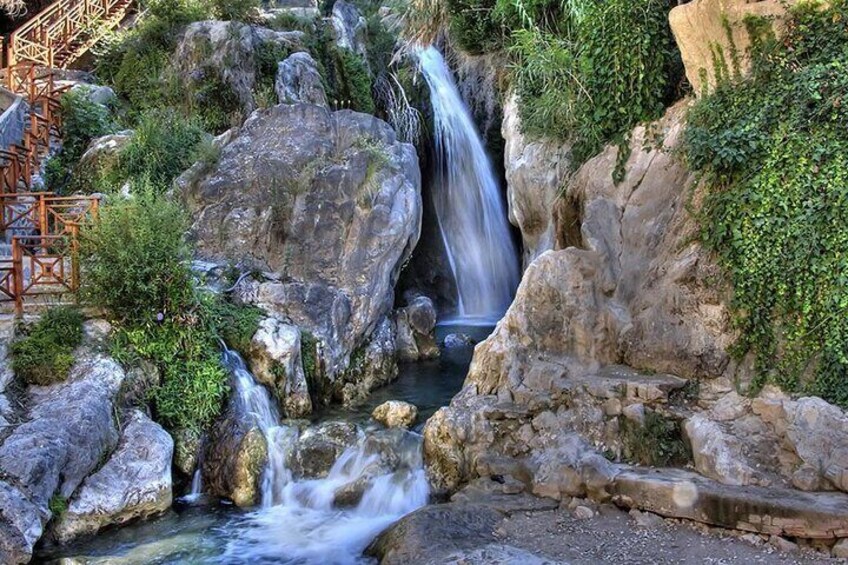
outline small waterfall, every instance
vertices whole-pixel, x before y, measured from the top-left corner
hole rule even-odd
[[[432,46],[418,52],[421,69],[429,86],[435,121],[436,176],[433,188],[434,203],[441,233],[458,290],[458,315],[461,321],[495,322],[508,308],[519,281],[519,263],[517,251],[511,236],[497,181],[490,161],[469,112],[460,95],[453,77],[440,52]]]
[[[279,413],[268,390],[257,382],[238,353],[224,347],[223,362],[233,375],[237,397],[265,435],[268,445],[268,462],[263,476],[261,509],[245,517],[222,557],[226,563],[229,557],[237,561],[273,559],[300,563],[343,564],[360,563],[362,552],[373,537],[394,521],[427,503],[430,491],[424,472],[421,438],[401,430],[385,430],[397,462],[389,471],[381,460],[387,441],[384,437],[361,433],[357,444],[346,449],[335,462],[325,479],[296,480],[286,465],[287,457],[298,438],[299,428],[281,423]],[[354,506],[341,508],[336,502],[346,497],[352,505],[358,497],[351,493],[361,493]]]
[[[189,494],[188,496],[194,498],[199,497],[202,493],[202,474],[199,465],[195,471],[193,476]]]

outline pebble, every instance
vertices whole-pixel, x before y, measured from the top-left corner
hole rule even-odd
[[[636,521],[637,526],[647,528],[656,528],[661,527],[664,523],[663,518],[655,514],[648,512],[643,512],[633,508],[628,514]]]
[[[583,520],[593,518],[594,514],[593,510],[586,506],[578,506],[574,509],[573,514],[575,518]]]

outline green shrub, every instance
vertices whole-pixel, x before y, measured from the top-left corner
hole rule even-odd
[[[692,460],[691,450],[683,439],[680,422],[663,416],[653,411],[646,411],[644,421],[641,425],[622,417],[620,419],[623,433],[622,438],[624,445],[624,456],[626,460],[640,464],[660,467],[685,465]]]
[[[175,178],[191,166],[195,161],[198,149],[206,134],[196,121],[185,117],[171,109],[146,111],[141,117],[131,141],[119,154],[118,173],[122,179],[146,179],[160,190],[167,190]]]
[[[162,383],[152,393],[156,418],[170,428],[187,427],[197,429],[208,425],[220,411],[227,394],[227,375],[220,363],[216,330],[208,301],[197,293],[189,266],[190,250],[184,239],[186,224],[184,214],[177,205],[156,194],[154,188],[137,186],[134,198],[114,200],[103,207],[98,220],[83,232],[80,251],[83,279],[82,296],[88,302],[106,309],[118,329],[113,346],[115,356],[124,363],[138,357],[153,362],[163,374]]]
[[[59,494],[55,494],[49,499],[48,507],[54,519],[61,517],[68,509],[68,502],[66,498]]]
[[[81,292],[85,301],[109,309],[113,318],[129,326],[141,326],[154,323],[160,314],[166,318],[178,316],[195,302],[189,265],[190,251],[183,238],[186,227],[186,219],[179,207],[163,198],[150,194],[151,189],[137,186],[137,197],[109,202],[101,208],[98,221],[82,232],[81,243],[81,258],[83,281]]]
[[[682,75],[682,67],[667,19],[669,6],[666,0],[573,0],[555,6],[520,2],[499,6],[499,14],[509,14],[522,22],[522,27],[513,31],[509,51],[513,62],[513,78],[521,103],[519,107],[523,129],[533,136],[574,140],[575,165],[598,152],[606,142],[622,140],[623,136],[639,122],[657,118],[675,95],[675,88]]]
[[[496,6],[495,0],[446,0],[447,11],[449,15],[449,28],[451,40],[456,41],[459,46],[468,53],[477,54],[495,51],[502,47],[504,40],[504,26],[494,13]]]
[[[258,14],[258,10],[261,4],[259,0],[208,0],[208,4],[215,19],[227,21],[237,21],[248,22],[255,18]]]
[[[45,183],[52,191],[63,192],[68,182],[70,172],[78,162],[93,139],[113,132],[115,127],[108,108],[91,100],[89,88],[83,87],[72,90],[61,97],[62,135],[62,146],[60,151],[48,160],[45,172]]]
[[[68,307],[56,307],[47,311],[35,325],[28,330],[23,338],[11,344],[12,370],[28,384],[47,385],[65,380],[74,361],[73,351],[83,340],[83,316],[78,310]]]
[[[212,303],[211,312],[214,324],[223,340],[230,348],[243,353],[249,350],[252,337],[256,332],[263,314],[261,310],[254,306],[237,304],[224,300],[219,300]]]
[[[848,89],[848,2],[836,0],[826,9],[807,3],[795,8],[782,42],[756,37],[752,78],[739,82],[726,80],[690,110],[685,138],[689,165],[701,174],[707,188],[701,212],[703,242],[716,252],[733,285],[734,322],[740,336],[733,352],[740,357],[751,351],[756,356],[757,385],[772,381],[789,390],[817,394],[842,406],[848,406],[848,222],[848,112],[844,98]]]

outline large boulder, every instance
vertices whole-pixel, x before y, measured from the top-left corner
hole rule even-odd
[[[107,526],[120,525],[135,519],[148,517],[166,511],[172,503],[171,462],[173,451],[173,441],[167,432],[141,412],[135,409],[125,423],[118,446],[103,466],[95,473],[86,478],[53,528],[52,533],[60,543],[65,543],[76,537],[93,534]]]
[[[295,478],[315,479],[326,477],[335,462],[345,450],[356,444],[358,437],[356,426],[351,422],[326,422],[314,427],[307,428],[298,438],[287,455],[286,465],[292,472]]]
[[[280,104],[304,103],[327,107],[328,103],[322,79],[316,62],[308,53],[299,52],[291,55],[283,61],[279,63],[275,83],[275,90]]]
[[[396,349],[399,360],[407,362],[439,357],[439,350],[436,344],[434,331],[436,324],[436,310],[432,300],[428,297],[418,294],[407,293],[407,305],[394,311],[393,317],[397,332],[396,341]]]
[[[28,562],[34,545],[42,535],[44,526],[51,517],[50,502],[54,497],[69,499],[87,477],[115,447],[119,439],[117,424],[113,416],[125,371],[113,360],[102,356],[81,354],[65,382],[43,387],[31,386],[27,392],[27,405],[32,407],[25,413],[25,421],[8,436],[0,447],[0,561],[7,563]]]
[[[232,262],[271,273],[270,280],[242,284],[238,292],[244,301],[255,303],[309,332],[321,343],[322,397],[338,391],[337,377],[348,368],[353,350],[365,347],[393,305],[393,291],[400,269],[418,240],[421,223],[420,173],[414,146],[398,142],[391,126],[373,116],[347,111],[333,112],[311,104],[283,105],[255,112],[225,146],[215,167],[191,170],[177,181],[183,198],[194,220],[191,232],[201,256],[223,263]]]
[[[506,172],[508,209],[510,222],[520,230],[523,244],[523,263],[525,268],[544,251],[554,249],[556,242],[556,224],[553,213],[554,203],[559,197],[570,172],[571,155],[570,146],[550,140],[530,138],[521,131],[518,96],[513,93],[508,96],[503,110],[502,135],[505,142],[504,161]]]
[[[335,40],[338,47],[348,50],[360,56],[363,60],[367,60],[367,21],[354,4],[342,0],[338,0],[333,4],[331,20],[335,33]]]
[[[268,460],[268,445],[265,435],[255,422],[255,418],[240,401],[237,395],[232,395],[225,412],[214,424],[209,431],[203,444],[202,467],[202,479],[205,493],[231,500],[238,506],[245,507],[256,505],[261,500],[261,485],[262,475]]]
[[[257,81],[256,71],[261,49],[275,49],[283,53],[303,50],[303,32],[279,32],[238,22],[209,20],[189,24],[180,37],[172,62],[181,85],[188,92],[201,97],[208,91],[203,85],[215,84],[214,95],[218,97],[233,96],[243,117],[255,109],[254,89]],[[208,104],[212,102],[199,98],[198,104]],[[229,88],[229,93],[221,90]]]
[[[687,78],[696,93],[708,91],[715,87],[717,75],[716,62],[731,73],[735,73],[734,58],[738,60],[740,74],[747,73],[751,65],[750,52],[751,41],[745,22],[747,18],[758,17],[767,20],[778,37],[784,31],[788,5],[794,4],[798,0],[759,0],[752,2],[748,0],[694,0],[674,7],[669,14],[670,24],[683,60]]]
[[[301,360],[301,334],[297,327],[272,318],[265,318],[259,323],[259,327],[251,340],[248,362],[256,380],[268,386],[274,391],[281,408],[289,418],[300,418],[312,413],[312,404]]]
[[[606,495],[612,472],[595,447],[616,459],[634,451],[629,431],[655,421],[671,430],[678,429],[680,417],[671,406],[673,397],[684,395],[688,378],[732,382],[739,368],[725,351],[734,338],[722,288],[716,288],[718,269],[696,242],[697,224],[687,211],[693,179],[674,150],[680,143],[686,104],[681,102],[650,127],[640,126],[633,130],[622,182],[613,182],[619,149],[611,145],[576,171],[563,198],[556,202],[556,244],[563,244],[563,233],[573,229],[565,224],[564,206],[579,224],[579,246],[546,251],[528,265],[512,305],[489,338],[476,347],[463,392],[425,424],[424,435],[429,478],[437,490],[452,490],[475,476],[508,475],[528,485],[535,492],[556,498],[586,494]],[[685,452],[681,438],[669,438],[680,446],[681,458]],[[663,144],[646,142],[662,138]]]

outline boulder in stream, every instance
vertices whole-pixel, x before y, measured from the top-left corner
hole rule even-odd
[[[414,424],[418,416],[418,410],[416,406],[408,402],[395,400],[389,400],[376,407],[372,413],[372,418],[377,421],[390,428],[395,427],[409,428]]]
[[[393,317],[397,330],[396,349],[399,360],[408,362],[434,358],[439,356],[439,350],[436,344],[434,333],[436,322],[436,310],[433,302],[429,297],[415,293],[406,293],[407,305],[394,311]]]
[[[65,543],[77,537],[93,534],[107,526],[120,525],[132,520],[156,515],[168,509],[172,502],[171,463],[173,452],[173,441],[167,432],[141,412],[135,409],[125,423],[118,446],[103,466],[95,473],[87,477],[53,527],[52,532],[59,543]]]
[[[302,418],[312,412],[312,404],[303,367],[301,353],[301,333],[296,326],[284,323],[274,318],[266,318],[259,322],[259,327],[251,341],[248,360],[252,373],[258,382],[270,387],[287,417],[292,418]]]

